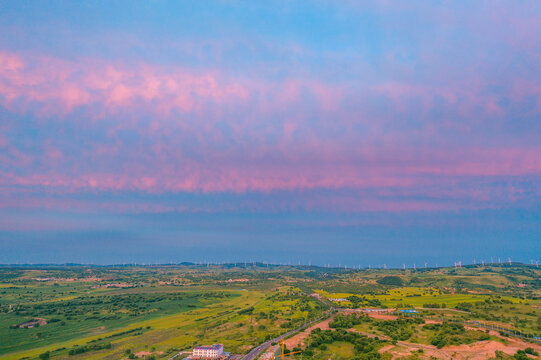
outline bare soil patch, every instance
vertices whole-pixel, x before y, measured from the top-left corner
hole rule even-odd
[[[472,344],[464,345],[449,346],[439,349],[435,346],[422,344],[416,344],[400,341],[396,344],[399,346],[386,346],[380,349],[380,353],[387,352],[391,354],[394,359],[408,355],[420,349],[423,350],[423,357],[429,358],[432,356],[438,359],[449,360],[486,360],[487,358],[494,357],[496,351],[501,351],[509,355],[515,354],[518,350],[522,350],[528,347],[533,347],[537,352],[541,351],[541,346],[535,344],[531,344],[517,339],[507,339],[511,340],[507,345],[493,340],[482,341]]]
[[[311,331],[317,328],[322,329],[320,330],[325,330],[329,329],[329,324],[333,318],[329,318],[319,323],[315,324],[301,332],[290,338],[284,341],[287,348],[291,349],[296,346],[300,345],[304,346],[305,345],[303,341],[310,335]]]
[[[369,313],[368,316],[376,319],[387,320],[397,320],[398,318],[398,316],[385,314],[371,313]]]

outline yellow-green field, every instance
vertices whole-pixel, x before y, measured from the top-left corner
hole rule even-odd
[[[445,293],[437,288],[431,288],[403,287],[405,288],[390,289],[384,294],[378,294],[374,295],[366,294],[361,295],[367,299],[376,299],[380,300],[382,305],[390,308],[394,308],[398,306],[406,307],[410,306],[415,307],[421,307],[425,304],[446,304],[447,307],[453,307],[459,303],[483,301],[494,297],[490,295],[472,294],[462,294]],[[330,293],[320,290],[316,292],[328,299],[337,299],[341,298],[346,299],[351,296],[359,296],[359,294],[347,293]],[[514,303],[520,303],[525,301],[520,299],[508,296],[503,296],[500,298],[508,300]],[[352,305],[348,300],[340,303],[345,306]]]
[[[328,345],[326,351],[322,352],[321,357],[323,359],[330,359],[335,360],[350,359],[354,356],[354,352],[353,345],[349,343],[343,342],[335,342],[335,343]]]
[[[137,328],[150,326],[152,328],[140,336],[127,339],[121,339],[112,341],[115,346],[110,350],[105,350],[73,356],[60,356],[59,359],[65,358],[106,359],[118,358],[118,354],[123,354],[126,349],[133,349],[133,351],[143,351],[149,348],[143,344],[150,344],[159,351],[165,351],[171,347],[185,347],[197,341],[198,332],[185,331],[192,328],[198,328],[202,325],[196,323],[198,319],[211,317],[216,318],[219,313],[225,309],[233,309],[239,307],[246,307],[263,299],[265,294],[255,291],[238,291],[239,297],[187,313],[134,323],[122,329],[124,331]],[[60,348],[70,348],[76,345],[83,345],[93,340],[106,337],[120,331],[104,332],[97,328],[94,335],[73,340],[54,344],[26,351],[2,355],[2,359],[19,359],[23,357],[36,357],[42,353]],[[231,345],[232,341],[223,338],[223,342]],[[179,331],[181,326],[184,331]]]
[[[228,351],[243,352],[260,343],[267,337],[277,335],[298,324],[308,321],[311,315],[317,314],[316,306],[318,302],[314,299],[301,294],[298,289],[288,286],[265,290],[231,290],[212,287],[212,289],[199,287],[181,288],[163,286],[140,289],[118,289],[106,292],[110,295],[115,294],[119,295],[149,293],[157,294],[170,292],[201,293],[209,292],[235,295],[215,301],[207,301],[203,307],[173,315],[162,316],[154,319],[133,322],[117,330],[109,330],[104,327],[96,327],[85,332],[79,337],[65,341],[59,341],[27,350],[3,354],[2,359],[34,358],[48,351],[58,359],[120,359],[128,350],[135,353],[145,351],[152,353],[159,357],[184,349],[188,349],[202,342],[209,343],[223,343]],[[112,345],[110,349],[103,349],[76,355],[68,355],[67,350],[108,339]],[[136,336],[126,336],[114,337],[115,334],[140,328],[144,329]],[[9,330],[13,332],[25,332],[34,337],[39,328]],[[50,303],[68,300],[73,297],[61,297],[57,299],[51,299]],[[51,325],[44,325],[44,330]]]

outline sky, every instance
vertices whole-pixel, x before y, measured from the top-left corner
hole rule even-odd
[[[541,5],[539,1],[231,1],[0,1],[0,263],[150,263],[258,261],[276,263],[363,266],[430,266],[510,259],[527,263],[541,261]]]

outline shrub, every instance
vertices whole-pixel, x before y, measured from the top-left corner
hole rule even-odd
[[[333,321],[329,323],[329,327],[337,329],[342,328],[351,328],[355,325],[361,324],[366,316],[363,316],[359,317],[354,314],[343,316],[345,315],[338,314]]]
[[[529,360],[529,358],[526,353],[526,352],[522,350],[518,350],[513,356],[515,359],[520,360]]]
[[[404,285],[403,282],[402,278],[401,278],[397,276],[386,276],[382,278],[377,280],[377,283],[384,285],[397,286],[402,286]]]
[[[310,348],[306,348],[308,349],[304,350],[303,355],[307,356],[308,357],[312,357],[314,354],[313,350]]]
[[[250,307],[239,311],[238,312],[239,315],[248,314],[252,314],[254,310],[254,307]]]
[[[456,309],[464,311],[468,311],[468,312],[472,310],[474,304],[466,302],[461,302],[463,303],[458,303],[455,307]]]

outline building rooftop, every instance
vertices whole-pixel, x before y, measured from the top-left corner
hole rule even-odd
[[[214,345],[206,346],[197,346],[193,349],[202,350],[217,350],[224,347],[223,346],[222,344],[212,344]]]

